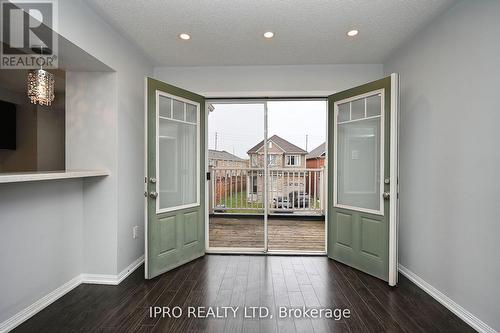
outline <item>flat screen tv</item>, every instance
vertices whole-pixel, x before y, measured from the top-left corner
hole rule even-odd
[[[0,101],[0,149],[4,149],[15,150],[16,148],[16,108],[15,104],[3,101]]]

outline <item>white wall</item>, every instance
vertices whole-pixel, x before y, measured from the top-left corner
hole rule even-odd
[[[383,73],[382,65],[372,64],[365,65],[311,65],[289,66],[235,66],[213,67],[158,67],[153,70],[155,78],[208,97],[289,96],[325,96],[338,91],[381,78]]]
[[[50,107],[45,107],[37,106],[36,116],[37,120],[37,127],[36,131],[37,139],[37,170],[64,170],[65,166],[65,96],[63,92],[57,93],[55,100]]]
[[[67,84],[66,91],[66,129],[66,165],[68,169],[109,170],[110,175],[102,179],[85,179],[83,187],[84,213],[84,264],[82,272],[96,274],[116,274],[117,268],[117,230],[118,200],[117,154],[116,73],[88,72],[66,72],[66,79]]]
[[[500,277],[499,216],[496,211],[500,196],[500,182],[499,178],[500,156],[498,129],[500,118],[498,99],[500,68],[500,1],[460,1],[387,60],[384,66],[385,73],[399,72],[401,76],[401,103],[400,238],[400,263],[500,332]]]
[[[101,87],[103,92],[116,89],[116,106],[112,116],[116,130],[116,146],[107,152],[113,155],[115,167],[110,170],[115,178],[115,183],[109,185],[116,194],[116,198],[108,196],[104,195],[101,197],[91,196],[98,205],[113,207],[115,198],[116,199],[117,238],[116,257],[115,275],[144,253],[143,224],[143,167],[144,149],[143,145],[144,131],[143,119],[144,105],[144,76],[151,76],[153,70],[146,57],[131,45],[129,41],[112,29],[107,23],[85,4],[80,0],[59,1],[59,28],[60,34],[117,72],[114,85],[105,85]],[[135,224],[141,226],[138,239],[132,239],[132,228]],[[99,219],[105,223],[107,219],[103,218]],[[93,206],[89,206],[90,210],[94,210]]]
[[[44,181],[31,183],[0,184],[0,255],[0,272],[1,276],[0,293],[0,323],[68,281],[81,274],[83,257],[83,218],[82,181],[74,180]]]

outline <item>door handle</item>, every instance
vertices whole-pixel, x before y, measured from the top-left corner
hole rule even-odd
[[[158,193],[156,192],[150,192],[149,194],[150,198],[155,199],[158,197]]]
[[[382,197],[384,197],[382,198],[386,200],[390,199],[390,192],[383,192]]]

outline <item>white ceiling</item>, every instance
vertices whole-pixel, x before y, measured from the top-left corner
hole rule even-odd
[[[453,4],[454,0],[280,0],[150,0],[146,1],[128,0],[86,0],[103,18],[124,34],[152,60],[155,66],[212,65],[265,65],[382,63],[386,57],[418,30]],[[357,28],[361,32],[356,38],[348,38],[345,33],[352,28]],[[179,40],[178,35],[185,32],[191,34],[192,39],[188,41]],[[262,36],[265,31],[273,31],[276,35],[269,41]]]

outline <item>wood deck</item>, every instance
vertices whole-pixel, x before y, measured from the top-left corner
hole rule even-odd
[[[314,251],[325,251],[325,221],[288,219],[285,217],[278,219],[269,219],[268,222],[269,243],[268,244],[269,250],[293,250],[301,252]],[[209,246],[211,247],[264,248],[264,224],[263,217],[242,218],[224,217],[215,216],[210,218],[209,225]]]

